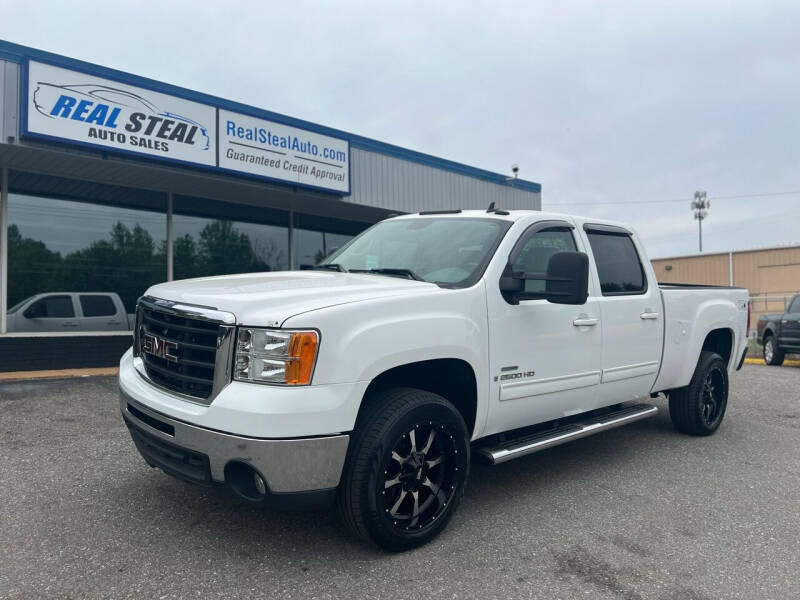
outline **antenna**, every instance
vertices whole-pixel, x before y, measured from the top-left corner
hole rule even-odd
[[[491,202],[486,211],[487,213],[491,213],[494,212],[495,208],[495,201]]]

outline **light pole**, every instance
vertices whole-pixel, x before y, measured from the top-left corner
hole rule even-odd
[[[694,212],[694,219],[698,220],[699,230],[699,252],[702,252],[702,222],[708,215],[708,210],[710,207],[710,200],[708,200],[706,191],[696,191],[691,206]]]

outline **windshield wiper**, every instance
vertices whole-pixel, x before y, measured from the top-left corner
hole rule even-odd
[[[312,269],[319,270],[333,270],[341,272],[348,272],[348,269],[341,265],[337,263],[328,263],[326,264],[321,264],[313,266]]]
[[[404,268],[376,268],[374,269],[351,269],[350,272],[361,273],[373,273],[392,276],[399,276],[418,281],[426,281],[410,269]]]

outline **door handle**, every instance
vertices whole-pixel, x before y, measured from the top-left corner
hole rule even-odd
[[[599,321],[599,319],[592,317],[577,317],[573,322],[573,326],[595,326]]]
[[[655,312],[644,312],[639,316],[644,320],[653,320],[658,319],[659,315],[659,313]]]

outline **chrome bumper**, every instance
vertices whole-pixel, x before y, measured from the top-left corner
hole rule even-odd
[[[338,485],[345,460],[350,435],[340,435],[302,439],[260,439],[233,435],[195,426],[173,419],[149,409],[120,389],[120,402],[122,415],[129,427],[141,431],[151,439],[155,437],[163,443],[165,448],[185,449],[207,458],[210,479],[219,483],[225,483],[225,466],[233,460],[249,464],[261,474],[272,493],[289,493],[331,489]]]

